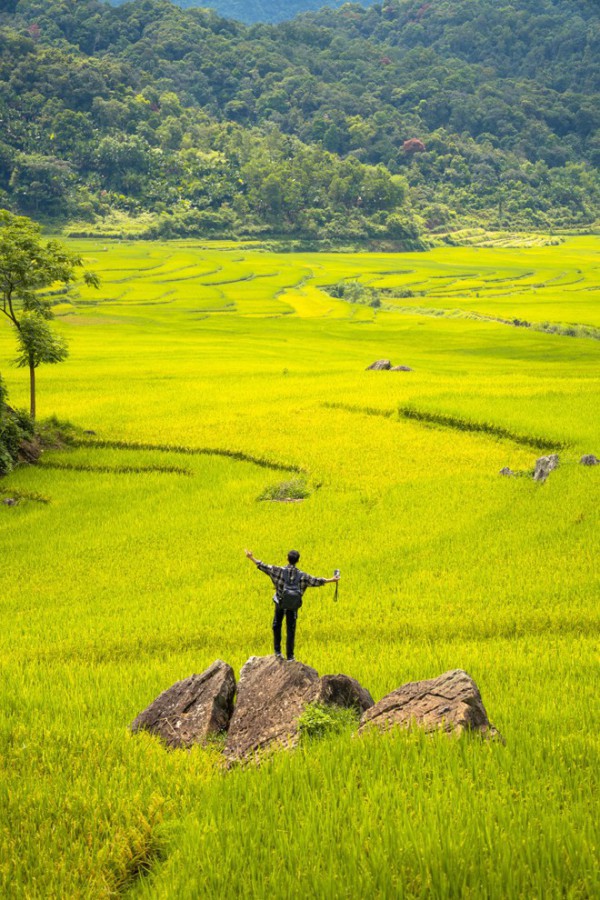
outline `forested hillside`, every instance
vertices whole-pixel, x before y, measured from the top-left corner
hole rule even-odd
[[[283,234],[326,239],[415,239],[416,228],[433,230],[475,220],[496,227],[567,227],[588,225],[598,217],[600,148],[600,22],[595,4],[586,0],[516,0],[501,7],[495,0],[394,0],[366,9],[355,5],[302,16],[293,22],[247,27],[202,9],[182,10],[163,0],[139,0],[115,8],[94,0],[21,0],[0,17],[0,202],[38,217],[93,221],[115,212],[145,218],[147,234]]]
[[[347,0],[172,0],[179,6],[185,9],[202,7],[214,9],[222,16],[238,20],[249,24],[259,22],[278,22],[291,19],[303,12],[319,10],[324,7],[341,7]],[[108,0],[112,5],[117,6],[121,5],[129,0]],[[361,0],[361,5],[366,6],[373,0]]]

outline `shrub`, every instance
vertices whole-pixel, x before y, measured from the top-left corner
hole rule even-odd
[[[304,478],[296,478],[267,487],[257,499],[261,501],[269,500],[282,502],[288,500],[298,500],[305,499],[310,495],[310,491]]]
[[[331,296],[351,303],[366,304],[376,308],[381,307],[380,293],[378,290],[355,280],[341,281],[333,285],[323,287]]]
[[[355,727],[359,717],[357,711],[353,709],[334,706],[327,706],[317,703],[308,705],[298,720],[298,724],[301,741],[320,739],[329,734],[338,733]]]
[[[23,440],[30,440],[34,434],[33,424],[27,413],[10,409],[7,404],[8,395],[6,387],[0,376],[0,475],[6,474],[12,470],[18,459],[18,453],[20,445]]]

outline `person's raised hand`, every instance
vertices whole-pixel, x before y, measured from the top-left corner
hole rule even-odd
[[[245,552],[245,556],[246,554],[247,558],[252,559],[253,557],[253,552],[250,550],[246,549]]]

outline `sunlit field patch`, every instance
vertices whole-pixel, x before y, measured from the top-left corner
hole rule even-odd
[[[0,666],[0,883],[6,896],[288,897],[590,897],[598,895],[598,693],[600,470],[579,465],[582,453],[600,453],[600,341],[466,317],[423,314],[419,306],[542,323],[600,325],[600,241],[577,237],[557,247],[441,248],[422,254],[276,254],[241,245],[72,242],[103,279],[99,292],[79,288],[57,299],[57,326],[70,340],[70,360],[39,371],[39,411],[95,432],[71,448],[45,453],[41,467],[20,468],[0,483],[0,497],[18,497],[17,506],[0,505]],[[319,576],[343,570],[337,605],[330,585],[307,594],[298,625],[297,656],[323,673],[344,672],[359,679],[377,699],[400,684],[459,667],[473,675],[506,746],[393,734],[353,739],[343,730],[254,768],[226,773],[216,747],[169,753],[150,735],[131,737],[126,726],[160,691],[222,657],[238,671],[250,655],[271,653],[271,583],[247,563],[242,548],[276,563],[294,546],[305,569]],[[351,279],[387,291],[381,308],[335,299],[324,288]],[[14,405],[27,405],[23,373],[11,368],[12,335],[0,329],[0,362]],[[561,464],[542,486],[528,477],[538,455],[558,450]],[[382,357],[413,371],[364,371]],[[262,502],[282,498],[291,483],[300,502]],[[524,477],[499,477],[505,465]]]

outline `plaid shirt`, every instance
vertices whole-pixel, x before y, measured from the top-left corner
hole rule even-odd
[[[303,595],[307,587],[318,587],[322,586],[326,583],[326,579],[313,576],[296,569],[296,567],[289,566],[283,567],[268,565],[258,560],[257,568],[269,576],[274,584],[276,592],[276,597],[275,602],[280,602],[282,598],[284,587],[286,582],[285,575],[286,571],[293,568],[297,571],[300,577],[300,588]]]

